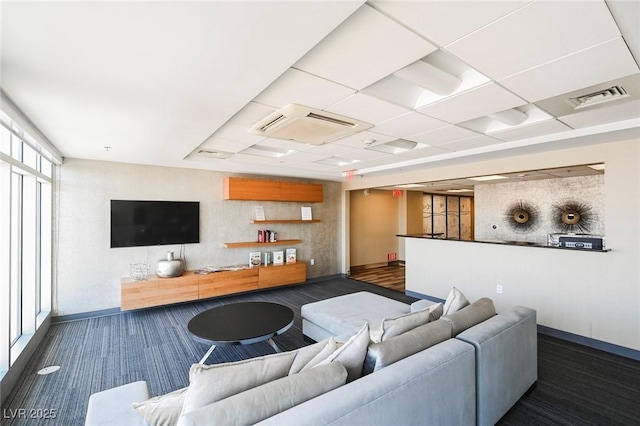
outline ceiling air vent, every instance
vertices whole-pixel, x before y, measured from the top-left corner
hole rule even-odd
[[[566,99],[567,102],[576,110],[596,105],[621,99],[629,96],[629,95],[623,86],[617,85],[606,89],[572,98]]]
[[[251,133],[273,138],[281,139],[316,145],[321,145],[362,131],[371,128],[371,124],[335,114],[295,104],[290,104],[266,117],[250,129]]]

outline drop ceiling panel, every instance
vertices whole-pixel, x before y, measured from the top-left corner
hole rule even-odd
[[[420,112],[450,123],[459,123],[500,111],[524,105],[525,101],[494,83],[489,83],[479,87],[419,109]]]
[[[450,153],[451,151],[437,147],[428,146],[423,148],[418,149],[406,152],[396,155],[399,160],[403,160],[430,157]]]
[[[296,69],[290,68],[281,76],[254,99],[254,101],[264,104],[272,106],[278,109],[292,103],[307,106],[318,109],[323,109],[349,96],[356,92],[354,90],[319,77],[300,71]],[[260,118],[265,118],[266,114]]]
[[[273,138],[267,138],[260,142],[259,145],[288,150],[298,151],[307,146],[307,144],[297,142],[293,141]]]
[[[373,1],[373,6],[392,16],[436,44],[444,46],[519,8],[530,1],[438,1],[418,2],[396,1]]]
[[[511,141],[558,133],[570,130],[572,129],[570,127],[556,120],[549,120],[540,122],[525,126],[519,126],[515,128],[491,133],[491,137],[504,141]]]
[[[251,101],[230,119],[227,123],[240,125],[249,128],[266,116],[274,112],[277,108]]]
[[[441,148],[453,151],[461,151],[490,146],[495,145],[502,143],[502,141],[492,138],[488,136],[476,136],[468,139],[445,143],[438,146],[440,148]]]
[[[634,101],[613,105],[607,108],[581,112],[561,117],[558,119],[576,129],[589,127],[609,123],[640,118],[640,100]]]
[[[383,143],[391,141],[399,138],[389,135],[385,135],[368,131],[363,131],[363,132],[340,139],[332,143],[333,144],[351,147],[352,148],[361,148],[365,147],[363,140],[368,139],[375,139],[376,143]]]
[[[391,159],[395,156],[392,154],[376,151],[364,149],[356,149],[349,152],[343,154],[337,155],[337,157],[352,160],[365,161],[383,158]]]
[[[417,134],[447,126],[447,124],[441,121],[416,112],[412,112],[378,124],[370,130],[374,133],[393,136],[400,138],[407,138],[411,135]]]
[[[260,142],[265,139],[264,136],[251,134],[247,130],[251,127],[250,126],[231,123],[232,122],[228,122],[213,134],[213,138],[218,138],[246,143],[255,144]]]
[[[638,67],[621,37],[591,48],[510,77],[500,80],[501,84],[531,102],[535,102],[603,82],[627,76],[639,72]]]
[[[527,5],[507,16],[450,45],[447,49],[493,79],[500,79],[614,38],[621,35],[604,1],[537,1]]]
[[[234,155],[234,156],[225,161],[253,164],[264,164],[271,163],[277,161],[273,158],[254,155],[243,154],[239,153]]]
[[[436,50],[436,47],[406,28],[367,5],[363,5],[338,27],[295,64],[296,68],[359,90]]]
[[[304,152],[296,152],[291,154],[284,156],[280,159],[281,162],[288,163],[298,163],[305,166],[308,163],[320,160],[327,157],[326,155],[315,154]]]
[[[327,108],[326,111],[344,115],[373,124],[377,124],[410,112],[410,110],[399,106],[361,93],[357,93]]]
[[[610,108],[634,100],[640,99],[640,72],[620,79],[612,80],[570,92],[551,98],[545,99],[536,103],[538,107],[556,117],[570,115],[576,113],[581,113],[602,108]],[[568,99],[581,97],[588,94],[595,93],[612,88],[614,86],[621,86],[628,96],[615,99],[613,97],[611,102],[596,103],[576,110],[575,104],[567,101]]]
[[[305,152],[327,156],[333,156],[341,154],[352,150],[354,147],[344,145],[340,145],[336,143],[329,143],[321,145],[312,145],[310,144],[301,146],[300,151]],[[363,145],[361,141],[360,140],[360,145]]]
[[[227,140],[218,138],[210,138],[198,148],[202,148],[236,153],[241,151],[255,144],[251,142],[231,141]]]
[[[443,143],[478,136],[478,133],[455,126],[448,126],[439,129],[411,136],[411,140],[421,143],[436,146]]]

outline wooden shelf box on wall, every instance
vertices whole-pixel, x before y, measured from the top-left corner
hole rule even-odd
[[[323,202],[323,186],[319,184],[264,180],[232,177],[226,177],[223,182],[223,200],[230,200],[274,201],[295,202]]]
[[[228,242],[224,243],[226,248],[238,248],[255,247],[262,246],[285,245],[289,245],[301,243],[301,240],[297,239],[291,239],[289,240],[278,240],[274,242],[259,242],[255,241],[251,242]]]

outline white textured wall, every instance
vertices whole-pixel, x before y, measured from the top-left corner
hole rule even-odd
[[[438,240],[406,239],[406,289],[420,293],[445,298],[453,285],[457,286],[473,300],[483,296],[492,297],[499,311],[515,305],[530,306],[538,311],[538,322],[542,325],[634,349],[640,350],[640,213],[640,140],[629,140],[505,158],[386,176],[356,181],[358,185],[385,185],[470,176],[605,162],[606,166],[604,189],[604,216],[607,244],[612,251],[604,253]],[[498,295],[495,288],[498,284],[503,285],[504,294]],[[348,183],[345,189],[354,189],[355,183]]]
[[[120,307],[120,278],[128,275],[128,264],[149,261],[155,273],[155,261],[165,257],[168,250],[179,253],[180,245],[122,248],[110,248],[110,199],[200,201],[200,244],[185,244],[188,269],[248,263],[249,251],[261,251],[260,247],[227,249],[223,247],[224,242],[257,240],[257,229],[262,226],[248,223],[255,217],[254,206],[263,205],[267,219],[300,219],[300,205],[311,205],[314,219],[320,219],[321,223],[303,224],[270,224],[267,228],[277,231],[279,239],[301,239],[303,243],[293,246],[298,249],[298,258],[306,261],[315,258],[315,266],[308,265],[307,277],[316,277],[340,273],[339,244],[340,212],[340,183],[324,182],[324,203],[289,203],[222,200],[222,180],[228,173],[81,160],[67,159],[61,168],[58,192],[59,200],[56,241],[54,315],[64,315]],[[283,249],[287,246],[271,246],[268,251]]]
[[[568,200],[577,200],[587,204],[591,208],[590,213],[594,217],[593,224],[589,233],[593,234],[604,235],[604,175],[583,176],[538,180],[509,183],[500,183],[476,185],[474,189],[475,201],[475,239],[481,241],[525,241],[545,244],[547,240],[547,234],[561,232],[553,225],[554,205],[562,204]],[[518,232],[512,229],[505,221],[506,212],[512,204],[520,201],[534,205],[539,213],[539,225],[529,232]]]

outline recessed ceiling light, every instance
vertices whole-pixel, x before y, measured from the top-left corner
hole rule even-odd
[[[490,175],[486,176],[483,176],[468,178],[469,180],[480,181],[488,181],[504,179],[508,179],[508,177],[500,175]]]
[[[426,147],[427,145],[417,143],[417,142],[400,139],[370,147],[364,149],[392,154],[396,154]]]
[[[596,164],[588,165],[589,168],[596,170],[605,170],[605,164],[603,163],[599,164]]]
[[[274,147],[257,145],[254,145],[240,152],[240,153],[245,154],[257,156],[276,158],[280,158],[296,151],[292,150],[284,149]]]
[[[451,189],[446,191],[446,192],[453,193],[473,192],[473,190],[472,189]]]
[[[351,160],[337,157],[333,156],[335,157],[329,157],[321,160],[315,161],[315,163],[320,164],[335,166],[343,166],[351,164],[356,163],[359,161],[357,160]]]

